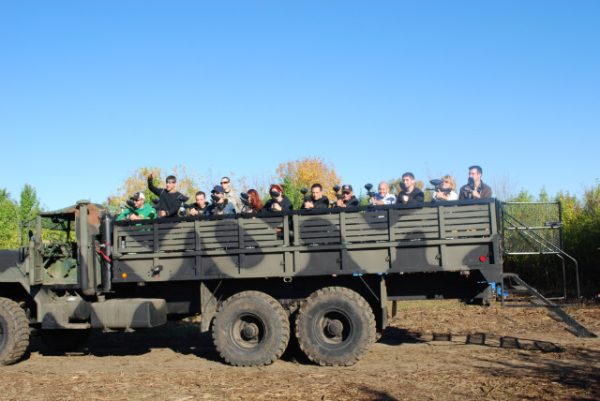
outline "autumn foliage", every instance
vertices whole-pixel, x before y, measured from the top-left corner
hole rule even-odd
[[[328,165],[320,158],[312,157],[305,158],[280,164],[276,171],[277,175],[285,185],[284,192],[294,205],[294,209],[301,207],[302,197],[299,190],[305,186],[309,190],[312,184],[317,183],[322,185],[324,194],[330,199],[335,199],[335,194],[332,188],[337,184],[341,184],[341,178],[337,173],[333,165]]]

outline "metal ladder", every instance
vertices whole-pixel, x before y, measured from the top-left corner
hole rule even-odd
[[[519,293],[525,293],[535,297],[531,300],[532,306],[538,306],[547,308],[550,316],[554,319],[562,322],[567,325],[567,330],[578,337],[591,338],[597,337],[597,335],[587,329],[568,314],[557,304],[542,295],[533,287],[528,284],[515,273],[503,273],[503,281],[501,284],[501,302],[502,306],[507,306],[505,296],[505,281],[507,280],[516,282],[519,285],[511,287]]]

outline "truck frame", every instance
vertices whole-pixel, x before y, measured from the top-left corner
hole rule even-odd
[[[386,326],[389,300],[455,298],[470,302],[487,302],[491,295],[489,284],[502,282],[502,254],[498,220],[499,206],[495,200],[463,201],[296,211],[288,213],[227,217],[185,217],[117,223],[97,205],[82,200],[72,207],[39,215],[27,248],[0,251],[0,364],[16,363],[28,348],[30,328],[38,329],[46,339],[68,339],[67,344],[74,345],[93,329],[128,330],[157,327],[170,320],[199,315],[201,331],[211,331],[215,347],[225,362],[238,366],[262,366],[277,360],[285,351],[292,335],[308,358],[316,364],[334,366],[355,364]]]

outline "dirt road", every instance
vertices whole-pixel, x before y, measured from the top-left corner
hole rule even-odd
[[[94,334],[80,353],[52,355],[45,351],[38,340],[34,338],[29,357],[16,365],[0,368],[0,400],[22,401],[49,400],[147,401],[152,400],[186,401],[203,400],[552,400],[600,400],[600,339],[579,339],[565,330],[565,326],[553,320],[541,309],[466,306],[452,301],[402,302],[398,314],[384,334],[359,363],[348,368],[325,368],[312,365],[291,348],[280,361],[263,368],[233,368],[222,363],[213,349],[210,336],[199,332],[195,324],[170,324],[164,328],[131,333]],[[600,333],[600,306],[570,310],[577,319],[594,332]],[[467,337],[474,333],[485,333],[485,339],[481,335]]]

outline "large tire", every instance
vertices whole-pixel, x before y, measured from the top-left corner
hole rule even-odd
[[[215,317],[212,331],[214,344],[221,357],[228,363],[235,366],[261,366],[269,364],[278,359],[286,349],[290,336],[289,319],[283,307],[273,298],[265,293],[254,291],[245,291],[236,294],[227,299],[219,308]]]
[[[30,335],[29,323],[25,312],[18,304],[11,300],[6,298],[0,298],[0,365],[8,365],[17,362],[27,350],[29,343],[29,333]]]
[[[375,319],[370,306],[362,296],[348,288],[340,287],[327,287],[316,291],[310,295],[300,308],[297,316],[295,333],[301,349],[311,361],[323,366],[347,366],[355,364],[366,351],[369,345],[375,341],[376,332],[375,325]]]

